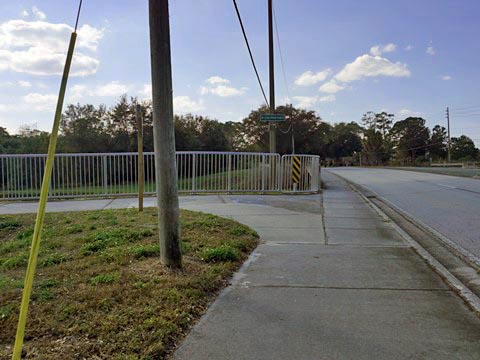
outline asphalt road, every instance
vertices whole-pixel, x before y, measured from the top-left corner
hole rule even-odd
[[[461,247],[480,259],[480,180],[443,175],[389,169],[351,168],[336,168],[322,169],[322,171],[330,171],[345,178],[350,181],[368,188],[425,224],[433,228]]]

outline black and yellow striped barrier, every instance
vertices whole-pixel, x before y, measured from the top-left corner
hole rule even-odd
[[[300,183],[301,171],[301,161],[299,156],[293,156],[292,159],[292,182],[298,184]]]

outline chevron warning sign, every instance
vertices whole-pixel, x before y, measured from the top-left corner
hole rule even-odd
[[[293,156],[292,159],[292,181],[297,184],[300,183],[301,169],[301,164],[300,157],[298,156]]]

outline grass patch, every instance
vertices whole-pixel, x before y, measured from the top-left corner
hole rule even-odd
[[[115,282],[119,279],[119,275],[116,273],[112,273],[114,274],[101,274],[91,278],[89,282],[93,285],[105,284],[109,284]]]
[[[9,229],[13,229],[17,228],[21,226],[19,222],[14,219],[2,217],[1,219],[0,217],[0,230]]]
[[[239,251],[236,249],[228,245],[224,245],[219,247],[206,249],[200,252],[200,257],[207,262],[220,262],[233,261],[237,261],[239,257]]]
[[[181,234],[184,268],[180,271],[170,271],[160,264],[156,210],[148,207],[142,214],[134,209],[79,212],[70,215],[50,213],[46,215],[26,331],[25,351],[28,358],[37,357],[44,359],[75,358],[80,354],[86,358],[158,359],[165,358],[197,319],[202,315],[214,297],[257,244],[259,235],[247,227],[230,220],[202,213],[181,211]],[[18,317],[18,311],[35,218],[34,214],[1,216],[0,238],[0,358],[10,358]]]
[[[67,261],[67,257],[63,254],[59,253],[53,253],[49,255],[46,258],[41,261],[40,265],[44,267],[61,264],[63,262]]]
[[[141,245],[131,249],[132,254],[137,258],[143,258],[155,256],[159,256],[160,254],[160,249],[159,245]]]

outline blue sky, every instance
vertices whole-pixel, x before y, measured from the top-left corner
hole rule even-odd
[[[358,121],[365,111],[388,111],[396,114],[396,121],[411,115],[425,116],[429,125],[445,124],[444,110],[449,105],[452,109],[452,135],[466,134],[475,139],[480,139],[480,41],[480,2],[473,0],[365,0],[361,2],[350,0],[275,0],[275,8],[286,73],[287,92],[277,51],[276,66],[277,105],[290,101],[295,105],[312,108],[328,122]],[[190,112],[207,115],[223,121],[239,121],[262,103],[262,97],[255,79],[231,0],[170,0],[175,111],[179,113]],[[40,130],[50,130],[63,57],[78,3],[72,0],[19,1],[0,4],[0,125],[14,133],[22,124],[35,124]],[[149,95],[150,75],[147,0],[84,0],[75,64],[67,93],[67,101],[112,105],[121,93],[146,99]],[[268,87],[266,0],[237,0],[264,85]]]

